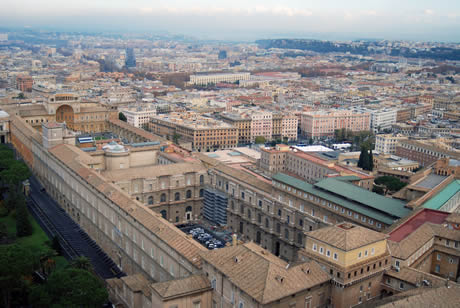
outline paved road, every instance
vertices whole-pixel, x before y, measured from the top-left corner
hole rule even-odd
[[[30,192],[29,208],[32,214],[50,238],[57,236],[63,249],[63,255],[70,260],[80,256],[85,256],[90,260],[97,275],[104,279],[124,276],[125,275],[117,266],[102,250],[67,214],[45,191],[41,191],[42,185],[32,176],[30,180],[31,194]]]

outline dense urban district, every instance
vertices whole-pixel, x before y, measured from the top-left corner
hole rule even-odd
[[[363,41],[265,40],[249,43],[198,41],[181,36],[71,33],[26,30],[0,33],[0,143],[0,178],[2,194],[0,205],[0,276],[2,307],[59,307],[228,308],[284,307],[291,308],[336,307],[459,307],[460,299],[460,44],[395,41]]]

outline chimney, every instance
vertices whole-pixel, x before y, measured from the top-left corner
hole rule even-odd
[[[232,246],[237,246],[237,234],[234,233],[232,236]]]

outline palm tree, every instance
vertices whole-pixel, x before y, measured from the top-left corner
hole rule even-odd
[[[92,266],[88,258],[84,257],[85,256],[81,256],[71,261],[71,267],[78,269],[87,270],[85,271],[90,271],[92,270]]]

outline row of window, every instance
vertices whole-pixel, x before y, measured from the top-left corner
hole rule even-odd
[[[160,202],[162,203],[167,201],[167,198],[166,193],[162,193],[160,196]],[[153,205],[154,203],[154,198],[153,196],[149,196],[147,199],[147,204],[149,205]],[[192,191],[187,189],[185,198],[188,199],[192,198]],[[180,200],[181,197],[179,192],[176,192],[174,196],[174,201],[180,201],[181,199]],[[199,193],[199,197],[203,197],[204,193],[204,189],[200,189]]]
[[[335,210],[335,211],[345,215],[345,212],[349,216],[355,218],[353,219],[361,220],[361,222],[366,223],[370,225],[374,225],[374,220],[361,215],[350,210],[346,210],[345,208],[332,203],[327,201],[328,200],[321,199],[313,195],[305,193],[301,191],[291,187],[284,184],[280,184],[279,182],[274,182],[274,185],[281,188],[298,195],[304,197],[304,198]],[[305,206],[301,203],[299,209],[301,212],[305,212]],[[294,207],[294,204],[292,200],[288,199],[288,203],[290,207]],[[375,224],[378,229],[382,228],[382,224],[378,222]],[[280,194],[277,199],[281,202],[283,202],[283,196]],[[315,216],[315,210],[313,207],[311,210],[311,216]],[[322,218],[326,222],[328,221],[328,217],[326,215]]]
[[[317,251],[321,254],[323,255],[324,253],[327,257],[331,257],[331,251],[328,249],[324,249],[321,245],[318,250],[318,248],[316,243],[313,243],[312,248],[312,250],[316,252]],[[334,252],[332,255],[332,256],[334,260],[338,260],[338,254]]]

